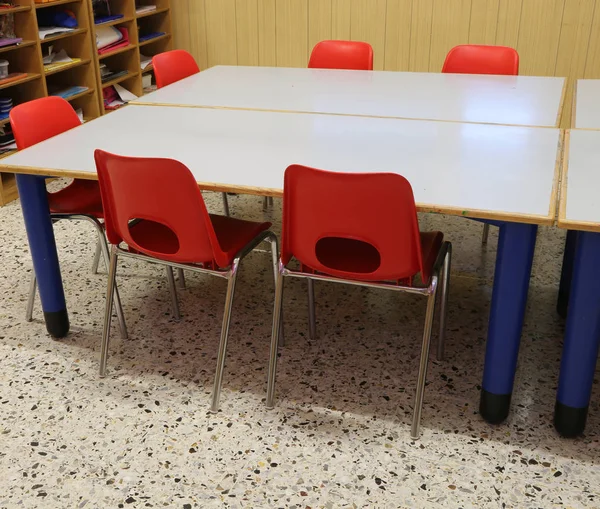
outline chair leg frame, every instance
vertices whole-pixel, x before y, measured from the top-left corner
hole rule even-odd
[[[107,288],[107,298],[101,347],[100,368],[99,373],[101,377],[106,376],[110,337],[112,296],[117,294],[114,290],[116,286],[117,261],[119,256],[130,257],[165,266],[170,275],[169,279],[171,288],[174,288],[174,279],[171,285],[172,268],[188,270],[207,274],[223,278],[228,281],[222,327],[217,358],[217,363],[210,409],[213,413],[218,411],[226,356],[230,322],[234,299],[238,271],[241,261],[263,241],[269,242],[271,246],[274,269],[274,275],[277,276],[278,272],[277,262],[279,258],[278,243],[277,238],[271,231],[266,231],[257,237],[240,251],[227,271],[219,271],[207,269],[200,266],[163,261],[140,254],[128,252],[116,246],[111,246],[108,283]]]
[[[452,245],[448,244],[441,272],[441,287],[439,323],[439,332],[436,357],[437,357],[438,361],[443,361],[445,357],[445,342],[447,319],[447,311],[449,288],[451,267],[452,249]]]
[[[186,284],[185,277],[183,269],[179,268],[177,270],[178,285],[180,289],[186,289]]]
[[[55,222],[59,220],[69,220],[86,221],[92,224],[96,230],[97,234],[97,244],[95,258],[99,250],[102,255],[108,268],[110,256],[107,241],[104,232],[103,224],[96,218],[92,216],[73,214],[52,214],[52,220]],[[127,339],[128,335],[120,298],[117,287],[115,285],[115,305],[122,338]],[[26,320],[31,321],[32,319],[37,283],[34,271],[30,285],[26,314]],[[94,258],[94,264],[97,266]]]
[[[316,328],[315,305],[314,286],[314,282],[312,279],[308,279],[308,305],[309,327],[309,338],[313,341],[316,337]]]
[[[230,211],[228,201],[228,197],[226,192],[223,192],[222,195],[223,205],[224,211],[224,215],[229,217],[230,215]]]
[[[169,286],[170,296],[171,294],[172,310],[175,321],[179,321],[181,317],[180,312],[177,293],[173,272],[171,266],[165,266],[167,278]],[[181,270],[180,268],[176,270]]]
[[[92,265],[92,274],[97,275],[98,273],[99,264],[100,258],[102,255],[102,246],[100,241],[98,240],[96,244],[96,248]],[[108,271],[108,261],[104,260],[107,265],[106,267]]]
[[[486,223],[485,222],[483,226],[482,237],[482,245],[487,245],[488,241],[489,233],[489,229],[490,225]]]
[[[275,387],[280,325],[282,318],[281,310],[283,299],[284,281],[286,277],[306,278],[309,283],[309,317],[311,333],[314,322],[314,281],[317,280],[398,291],[422,295],[427,297],[427,305],[415,399],[411,429],[411,436],[414,440],[420,437],[420,423],[432,333],[438,289],[438,283],[441,277],[440,334],[438,342],[438,354],[443,354],[446,322],[447,304],[451,263],[452,245],[448,242],[444,242],[433,268],[430,283],[427,287],[416,287],[394,286],[390,284],[343,280],[323,275],[294,272],[285,267],[279,261],[274,307],[272,333],[267,380],[267,388],[266,407],[270,409],[274,408],[275,400]]]

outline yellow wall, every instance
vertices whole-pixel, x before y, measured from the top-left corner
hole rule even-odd
[[[464,43],[498,44],[516,47],[521,57],[521,74],[571,77],[562,123],[567,127],[570,119],[572,81],[577,78],[600,78],[600,0],[177,0],[172,3],[175,46],[191,51],[202,68],[220,64],[284,66],[306,66],[310,50],[321,39],[351,39],[369,41],[374,48],[376,69],[439,72],[446,53],[454,45]]]

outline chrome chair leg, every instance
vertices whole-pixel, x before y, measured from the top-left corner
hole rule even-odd
[[[313,341],[316,337],[316,330],[315,307],[314,286],[314,282],[311,278],[307,279],[308,283],[308,302],[309,324],[309,336]]]
[[[267,211],[268,209],[269,202],[269,198],[266,196],[264,197],[263,198],[263,211]]]
[[[107,291],[105,313],[104,318],[103,333],[101,347],[101,352],[99,373],[100,377],[104,377],[106,373],[109,344],[112,313],[113,299],[116,293],[115,291],[116,287],[117,254],[117,250],[116,246],[111,246]]]
[[[268,372],[266,406],[268,410],[274,408],[276,372],[278,351],[280,327],[282,320],[282,308],[283,294],[284,278],[282,273],[279,270],[276,285],[273,319],[272,332],[272,336],[270,348],[269,365]]]
[[[482,245],[487,245],[488,242],[489,230],[490,225],[486,223],[485,222],[483,226],[482,241]]]
[[[101,254],[102,254],[102,247],[101,242],[98,238],[96,248],[92,265],[92,274],[96,275],[98,272],[99,263]]]
[[[174,277],[171,266],[166,265],[166,271],[172,303],[172,310],[175,320],[180,321],[180,313],[177,294]]]
[[[274,235],[268,239],[271,244],[271,248],[272,258],[274,273],[274,283],[276,288],[279,271],[279,257],[278,244],[277,237]],[[284,324],[283,317],[280,321],[279,334],[279,343],[281,346],[285,346],[284,331]]]
[[[128,334],[126,324],[118,288],[115,281],[113,285],[115,294],[114,301],[122,339],[128,339]],[[110,265],[110,253],[104,232],[102,228],[99,224],[94,222],[97,228],[98,238],[98,243],[103,253],[106,265],[108,268]]]
[[[222,385],[223,372],[225,363],[228,337],[231,314],[233,304],[237,274],[239,263],[239,258],[236,258],[233,263],[229,277],[224,311],[222,327],[218,353],[216,370],[210,411],[214,413],[218,412],[220,396]]]
[[[432,330],[437,292],[437,276],[434,276],[431,284],[432,291],[428,298],[425,322],[420,361],[413,415],[413,419],[411,431],[411,438],[418,439],[420,434],[420,423],[427,371]]]
[[[226,192],[223,192],[222,195],[223,204],[224,212],[225,216],[230,216],[230,213],[228,201],[228,197]]]
[[[186,289],[186,284],[185,277],[183,269],[179,268],[177,269],[177,273],[179,288],[182,289]]]
[[[37,285],[37,281],[34,269],[32,267],[32,274],[30,282],[29,292],[28,296],[26,312],[26,322],[32,322],[33,309],[35,300]]]
[[[447,317],[447,309],[449,286],[449,281],[451,266],[452,247],[449,243],[446,253],[442,270],[441,283],[440,313],[439,317],[440,325],[437,348],[437,359],[440,361],[444,359],[445,340]]]

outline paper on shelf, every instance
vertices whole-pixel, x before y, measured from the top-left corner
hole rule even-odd
[[[67,54],[66,50],[62,49],[57,53],[51,53],[48,55],[43,57],[43,64],[49,64],[68,63],[74,60]]]
[[[149,57],[144,55],[140,53],[141,70],[142,69],[143,71],[146,67],[152,63],[152,57]]]
[[[137,99],[138,97],[134,94],[122,86],[118,84],[115,84],[114,86],[117,93],[122,101],[126,103],[127,102]]]
[[[119,31],[119,29],[113,26],[103,27],[101,26],[96,28],[96,44],[98,49],[101,49],[122,40],[124,35]]]
[[[140,6],[136,7],[136,14],[140,14],[153,11],[157,9],[156,5],[143,5],[145,6]]]
[[[58,27],[51,26],[53,27],[38,27],[39,34],[39,38],[41,39],[62,33],[74,31],[74,28]]]

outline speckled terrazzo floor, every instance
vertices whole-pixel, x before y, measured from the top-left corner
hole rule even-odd
[[[2,290],[0,317],[0,508],[235,507],[513,508],[600,507],[600,400],[594,393],[585,437],[577,440],[560,440],[551,425],[564,325],[554,312],[564,232],[540,228],[512,410],[509,420],[501,426],[488,426],[477,413],[497,236],[493,228],[488,248],[480,247],[481,225],[463,219],[429,215],[420,217],[423,229],[442,228],[455,246],[446,362],[431,359],[422,422],[422,439],[412,442],[409,431],[425,302],[417,297],[335,285],[316,284],[318,340],[308,340],[305,283],[292,280],[285,289],[286,344],[279,362],[277,407],[268,412],[263,405],[273,292],[270,260],[266,253],[252,253],[241,270],[232,322],[221,409],[217,416],[208,413],[225,287],[222,280],[189,273],[187,290],[180,291],[182,322],[171,320],[168,293],[161,269],[124,260],[120,268],[120,287],[131,338],[123,342],[114,328],[108,377],[100,381],[97,372],[106,274],[90,275],[94,236],[87,225],[57,224],[56,231],[72,326],[70,337],[56,342],[46,335],[38,301],[32,324],[23,321],[31,261],[17,202],[0,209],[0,282]],[[280,201],[271,212],[263,213],[260,198],[236,196],[229,199],[235,216],[279,221]],[[206,195],[211,210],[220,211],[220,196]]]

